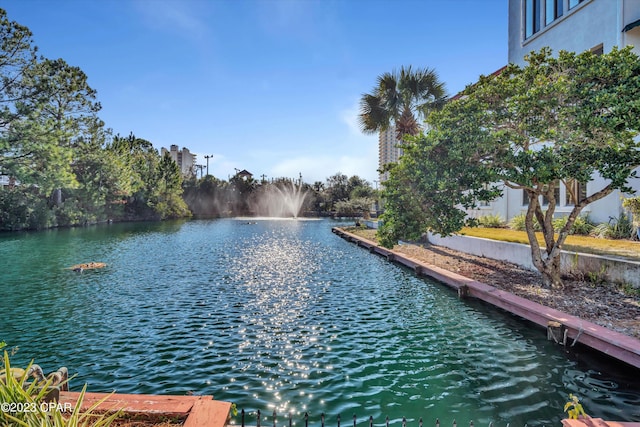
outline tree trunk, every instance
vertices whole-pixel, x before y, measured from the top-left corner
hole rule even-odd
[[[556,238],[553,230],[552,223],[553,209],[555,205],[551,205],[544,216],[538,201],[538,195],[533,191],[528,192],[530,203],[526,215],[525,223],[530,244],[533,264],[539,270],[542,275],[544,285],[551,288],[563,288],[560,265],[561,259],[561,250],[571,227],[582,210],[587,205],[606,196],[614,190],[610,184],[601,190],[593,194],[576,204],[570,214],[567,222]],[[541,254],[541,250],[534,231],[533,221],[535,216],[541,224],[546,242],[546,250],[544,256]],[[547,196],[551,200],[551,193]]]
[[[546,287],[555,288],[563,288],[560,269],[560,251],[554,238],[552,226],[549,232],[548,226],[552,222],[547,218],[545,219],[539,206],[538,195],[532,191],[529,194],[530,200],[525,219],[525,224],[531,250],[533,264],[542,275],[543,283]],[[546,248],[544,258],[534,230],[534,216],[541,223],[546,244]]]
[[[52,197],[53,204],[57,207],[60,207],[62,204],[62,192],[60,188],[56,188],[58,189],[53,190]]]
[[[542,273],[543,284],[547,287],[555,289],[560,289],[565,288],[561,277],[560,262],[560,255],[559,253],[554,256],[543,261],[543,269],[539,271]]]

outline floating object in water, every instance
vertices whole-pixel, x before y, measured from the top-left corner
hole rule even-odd
[[[77,264],[67,268],[70,269],[76,272],[82,272],[85,270],[102,268],[106,267],[107,264],[102,262],[90,262],[88,263]]]

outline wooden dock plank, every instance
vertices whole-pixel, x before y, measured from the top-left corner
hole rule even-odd
[[[222,427],[226,425],[228,419],[231,406],[230,402],[217,401],[203,398],[195,402],[189,416],[185,422],[184,427],[197,427],[201,426]]]
[[[185,418],[185,427],[224,427],[227,422],[231,406],[231,402],[215,401],[212,396],[184,396],[162,395],[93,393],[87,392],[84,396],[81,409],[87,410],[97,403],[101,402],[96,410],[109,412],[123,410],[126,414],[140,415],[144,414],[151,415],[165,415],[171,417]],[[60,404],[69,403],[74,406],[82,393],[76,392],[60,392]]]
[[[104,399],[96,409],[100,411],[114,411],[123,410],[130,413],[164,413],[177,416],[186,416],[200,396],[181,396],[161,395],[127,394],[90,393],[85,393],[81,409],[86,410]],[[64,403],[68,402],[75,405],[80,395],[80,392],[60,392],[60,402]]]

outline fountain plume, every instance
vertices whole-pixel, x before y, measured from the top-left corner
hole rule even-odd
[[[265,185],[263,190],[259,192],[253,207],[254,212],[259,216],[286,218],[296,218],[299,216],[307,196],[308,190],[304,190],[302,185],[297,185],[290,181],[282,183]]]

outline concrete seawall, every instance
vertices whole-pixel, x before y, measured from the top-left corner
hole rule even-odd
[[[625,335],[573,316],[528,300],[488,285],[409,257],[403,254],[382,247],[371,241],[348,232],[336,227],[331,230],[339,236],[387,259],[412,269],[419,275],[433,278],[457,290],[460,297],[474,297],[532,322],[549,330],[551,324],[558,325],[562,331],[564,343],[574,344],[578,342],[582,344],[634,367],[640,369],[640,340]]]

